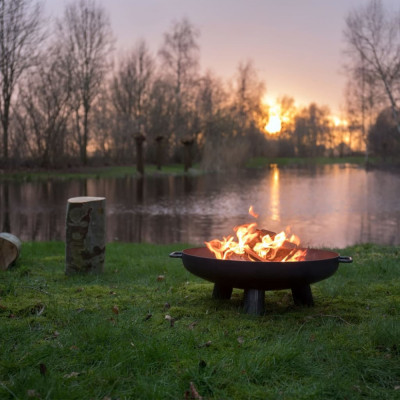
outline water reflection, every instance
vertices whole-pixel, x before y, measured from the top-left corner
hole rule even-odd
[[[278,232],[289,226],[308,245],[316,246],[343,247],[354,243],[371,242],[394,245],[400,244],[400,204],[397,199],[400,192],[400,176],[389,172],[364,170],[352,167],[329,166],[324,168],[279,170],[277,166],[267,171],[244,172],[232,175],[182,176],[159,176],[139,178],[126,177],[119,179],[94,179],[66,182],[55,181],[0,184],[0,225],[3,231],[10,231],[25,240],[64,240],[66,203],[68,198],[85,195],[107,197],[107,229],[109,241],[168,243],[183,242],[201,245],[206,240],[231,234],[235,225],[253,221],[247,212],[251,204],[259,215],[258,226]]]
[[[279,180],[279,170],[276,164],[273,164],[272,168],[271,181],[271,219],[274,221],[280,221],[280,203]]]

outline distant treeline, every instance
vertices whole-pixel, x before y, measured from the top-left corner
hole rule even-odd
[[[273,110],[262,102],[265,95],[265,84],[257,75],[256,69],[251,61],[240,62],[234,77],[225,81],[210,72],[201,73],[199,66],[199,31],[186,19],[175,22],[165,34],[162,46],[154,56],[144,41],[138,41],[132,49],[117,57],[111,25],[106,10],[93,0],[79,0],[67,4],[62,17],[45,26],[43,11],[35,0],[4,0],[0,6],[0,113],[2,133],[0,148],[2,156],[0,167],[35,167],[54,168],[92,163],[112,164],[133,163],[136,157],[137,143],[142,143],[146,161],[156,163],[182,162],[185,148],[187,157],[201,164],[204,169],[217,170],[242,166],[252,156],[301,156],[346,155],[354,151],[374,148],[375,152],[392,152],[395,146],[388,141],[382,146],[382,123],[386,125],[384,131],[393,131],[393,122],[381,116],[381,124],[375,124],[376,113],[366,129],[367,106],[359,107],[359,99],[350,88],[347,95],[349,124],[335,123],[328,108],[314,104],[298,110],[294,105],[294,99],[286,97],[277,100],[281,125],[280,134],[268,135],[264,129]],[[386,105],[382,99],[379,104],[381,111]]]

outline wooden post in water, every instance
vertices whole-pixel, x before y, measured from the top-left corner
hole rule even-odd
[[[144,135],[140,133],[139,133],[135,135],[136,149],[136,158],[137,170],[142,176],[144,173],[144,160],[143,147],[143,143],[146,139]]]
[[[192,157],[191,150],[194,142],[194,138],[192,137],[187,137],[183,139],[182,138],[181,142],[184,146],[184,172],[187,172],[192,166]]]
[[[156,160],[157,170],[161,170],[162,166],[163,158],[163,144],[164,136],[160,135],[155,138],[156,144]]]
[[[65,273],[68,275],[79,273],[102,273],[104,269],[104,265],[106,242],[106,216],[105,211],[106,199],[103,197],[77,197],[68,199],[66,218],[66,262]]]

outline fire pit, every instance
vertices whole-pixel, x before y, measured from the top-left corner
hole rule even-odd
[[[340,263],[352,263],[352,258],[330,251],[298,247],[298,237],[291,236],[288,240],[287,235],[257,229],[256,224],[247,224],[235,228],[238,239],[236,243],[231,236],[220,241],[214,240],[206,243],[207,247],[192,248],[171,253],[170,257],[181,258],[185,268],[195,275],[214,283],[213,298],[222,299],[230,299],[233,288],[244,289],[244,312],[252,314],[264,314],[265,290],[274,290],[291,289],[295,304],[310,306],[314,304],[310,284],[326,279],[335,273]]]
[[[197,276],[214,283],[213,298],[222,299],[230,299],[233,288],[244,289],[244,312],[254,314],[260,314],[264,313],[265,290],[274,290],[291,289],[295,305],[314,305],[310,284],[326,279],[336,272],[339,263],[351,263],[353,258],[341,256],[337,253],[330,251],[311,249],[307,249],[307,260],[294,262],[260,262],[216,259],[211,251],[205,247],[191,248],[171,253],[170,257],[181,258],[184,266],[187,270]]]

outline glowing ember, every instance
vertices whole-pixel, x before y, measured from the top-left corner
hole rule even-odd
[[[277,262],[287,262],[304,261],[308,250],[299,248],[300,241],[298,237],[294,235],[287,234],[283,232],[276,234],[273,232],[257,229],[257,223],[251,223],[238,226],[233,229],[236,232],[237,242],[232,235],[223,238],[223,240],[214,239],[205,243],[209,250],[214,254],[217,259],[232,260],[254,261]],[[258,217],[251,206],[249,210],[249,214],[256,218]]]

